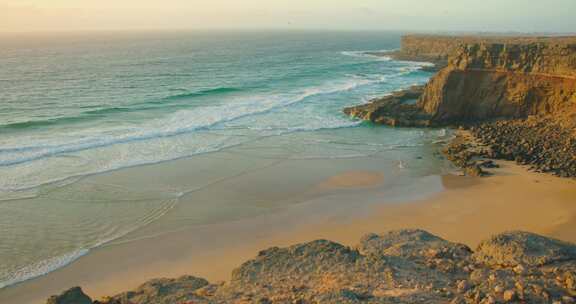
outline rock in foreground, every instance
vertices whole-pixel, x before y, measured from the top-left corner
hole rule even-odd
[[[262,251],[255,259],[248,261],[235,270],[229,283],[211,284],[205,280],[189,276],[176,279],[153,280],[132,291],[94,303],[115,304],[154,304],[227,303],[573,303],[576,292],[576,246],[527,232],[509,232],[497,235],[481,243],[475,253],[465,245],[450,242],[421,230],[399,230],[380,235],[374,234],[365,235],[356,249],[326,240],[320,240],[284,248],[275,247]],[[77,302],[66,294],[79,294],[77,288],[58,297],[51,297],[48,303],[69,304],[90,302]]]
[[[74,287],[59,295],[50,297],[46,303],[49,304],[92,304],[92,300],[85,294],[80,287]]]

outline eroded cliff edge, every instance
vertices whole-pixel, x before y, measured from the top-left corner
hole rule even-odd
[[[544,115],[557,114],[556,119],[564,118],[566,113],[574,113],[576,109],[576,44],[552,44],[548,43],[510,44],[481,43],[460,46],[450,60],[448,66],[435,75],[426,87],[416,106],[429,116],[434,124],[444,124],[485,120],[499,118],[526,118],[531,115]]]
[[[389,54],[397,60],[420,61],[424,61],[446,65],[450,57],[463,45],[467,45],[483,43],[504,44],[528,44],[533,43],[550,44],[567,44],[574,43],[575,37],[528,36],[482,35],[467,36],[457,35],[436,35],[412,34],[403,36],[401,40],[401,48],[398,50]]]
[[[402,54],[412,54],[413,59],[440,58],[448,57],[448,64],[437,73],[422,90],[415,104],[403,103],[389,96],[375,100],[368,104],[347,108],[344,113],[358,118],[386,125],[414,127],[455,126],[475,126],[471,132],[490,148],[494,157],[515,160],[521,163],[532,165],[535,169],[563,176],[576,176],[576,38],[562,37],[473,38],[469,37],[417,37],[404,38]]]
[[[417,110],[413,114],[419,118],[416,122],[406,121],[400,125],[415,126],[439,126],[501,118],[526,118],[531,115],[546,115],[555,114],[558,121],[568,125],[575,120],[576,104],[576,39],[560,38],[543,42],[521,42],[507,43],[483,42],[462,44],[463,39],[456,39],[450,45],[443,42],[452,38],[443,38],[436,44],[427,42],[432,38],[426,38],[420,48],[409,48],[406,53],[415,55],[415,59],[431,56],[439,58],[451,52],[447,66],[438,72],[425,87],[413,108]],[[375,121],[388,115],[393,118],[394,114],[368,104],[345,109],[346,113],[361,118]],[[444,46],[444,52],[437,50],[427,53],[419,50],[429,45],[440,50]],[[376,111],[380,111],[379,115],[369,115]],[[427,121],[421,122],[424,117]]]

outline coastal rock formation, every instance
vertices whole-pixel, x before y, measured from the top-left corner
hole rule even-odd
[[[564,261],[576,260],[576,247],[570,244],[529,233],[523,232],[510,232],[494,236],[480,243],[474,255],[474,258],[476,262],[492,266],[513,267],[520,265],[531,267],[536,267]]]
[[[412,54],[423,54],[421,48],[431,47],[430,56],[438,56],[451,53],[448,65],[434,76],[421,93],[415,106],[405,109],[400,102],[387,101],[391,98],[376,99],[372,103],[344,109],[350,115],[384,124],[396,117],[405,121],[402,125],[415,126],[427,125],[432,126],[450,125],[476,122],[501,118],[526,118],[532,115],[544,115],[565,116],[564,112],[576,113],[576,40],[560,39],[547,42],[527,43],[522,39],[517,44],[485,43],[460,44],[472,38],[421,38],[422,47],[411,46],[401,52]],[[409,44],[418,44],[416,38],[408,37]],[[572,115],[564,120],[574,120],[576,116]],[[442,44],[446,53],[440,52]]]
[[[469,148],[460,143],[449,146],[446,150],[450,158],[469,175],[484,175],[481,166],[471,159],[477,156],[507,159],[530,165],[536,170],[566,177],[576,177],[576,37],[466,37],[410,36],[404,38],[402,48],[398,56],[418,60],[449,58],[447,65],[434,76],[421,92],[416,104],[407,105],[393,96],[405,94],[405,91],[361,105],[344,109],[345,113],[351,116],[381,124],[393,126],[420,127],[455,126],[455,125],[472,126],[472,134],[490,149],[489,153],[466,152]]]
[[[375,123],[400,127],[408,127],[412,126],[425,127],[430,126],[430,120],[431,116],[423,112],[416,104],[422,93],[425,87],[421,86],[413,86],[407,89],[395,92],[387,96],[373,100],[368,104],[346,108],[343,110],[347,115],[364,120],[371,121]]]
[[[543,117],[545,118],[533,117],[525,120],[509,120],[486,123],[470,128],[471,133],[480,141],[484,143],[487,148],[483,154],[479,153],[485,157],[512,160],[520,164],[527,165],[535,171],[549,173],[562,177],[576,177],[576,138],[575,134],[576,127],[565,127],[561,125],[557,118]],[[576,117],[572,122],[576,124]],[[570,124],[567,120],[565,125]]]
[[[486,145],[478,141],[471,133],[464,130],[458,130],[455,134],[455,136],[445,147],[442,152],[454,165],[463,170],[464,175],[478,177],[489,175],[489,172],[484,169],[495,168],[500,167],[489,159],[493,154],[493,151]]]
[[[442,67],[448,63],[448,59],[463,45],[480,44],[478,43],[491,44],[528,44],[533,43],[546,44],[550,43],[567,44],[574,43],[576,39],[573,37],[524,36],[488,35],[462,36],[413,34],[403,36],[401,40],[401,48],[397,51],[387,54],[398,60],[417,61],[429,62],[434,63]]]
[[[284,248],[275,247],[260,252],[258,256],[234,270],[230,283],[210,284],[205,280],[189,276],[173,279],[152,280],[133,291],[93,303],[110,304],[146,304],[167,303],[178,304],[201,303],[514,303],[574,303],[576,294],[576,245],[525,232],[508,232],[494,236],[482,242],[474,252],[465,245],[450,242],[422,230],[400,230],[381,234],[369,234],[363,237],[359,245],[353,248],[325,240],[320,240]],[[61,301],[64,297],[53,303],[71,304],[88,302]],[[64,293],[78,294],[78,289]]]
[[[49,298],[46,303],[49,304],[92,304],[92,300],[85,294],[80,287],[74,287],[58,295],[56,295]]]
[[[575,127],[566,127],[559,125],[557,121],[548,117],[531,117],[525,120],[506,120],[484,123],[471,127],[467,130],[458,130],[455,137],[443,150],[444,155],[455,165],[463,170],[466,175],[483,176],[489,174],[484,170],[498,166],[490,159],[501,159],[515,161],[520,164],[528,166],[532,170],[551,174],[562,177],[576,177],[576,137],[574,133]]]
[[[161,304],[184,303],[206,303],[205,299],[201,296],[197,295],[196,291],[210,284],[204,279],[191,276],[184,276],[176,279],[154,279],[143,284],[135,290],[123,293],[108,300],[108,304],[120,303],[150,303]]]
[[[576,109],[576,43],[560,45],[554,44],[520,44],[516,45],[500,44],[473,44],[459,47],[447,67],[434,76],[427,86],[418,102],[418,106],[427,114],[431,115],[431,120],[436,124],[446,124],[468,122],[499,118],[525,118],[531,115],[548,115]]]
[[[442,67],[447,64],[449,56],[454,53],[457,47],[465,43],[466,38],[463,37],[428,35],[407,35],[402,37],[400,50],[396,51],[391,54],[394,59],[401,60],[413,61],[430,62]]]
[[[410,259],[423,260],[427,254],[432,253],[438,256],[448,257],[455,259],[468,257],[472,253],[471,249],[464,245],[450,242],[422,230],[399,230],[397,231],[392,231],[382,235],[373,234],[369,234],[363,237],[359,246],[360,250],[363,254],[372,254],[379,255],[396,256]]]

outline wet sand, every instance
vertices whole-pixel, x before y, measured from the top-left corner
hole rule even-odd
[[[366,232],[382,232],[394,229],[409,228],[417,228],[426,230],[449,240],[461,242],[474,247],[482,240],[493,234],[511,230],[525,230],[576,243],[576,180],[560,178],[544,174],[531,172],[511,162],[498,162],[503,168],[493,170],[495,176],[483,178],[475,178],[447,175],[442,178],[447,190],[426,200],[378,207],[372,216],[337,225],[320,225],[308,227],[292,240],[326,238],[352,245]]]
[[[201,226],[126,243],[118,243],[95,250],[88,256],[67,267],[46,276],[9,289],[0,299],[1,303],[43,303],[47,291],[56,290],[65,284],[80,285],[94,298],[132,289],[146,280],[157,277],[174,277],[187,274],[203,277],[212,281],[227,280],[232,270],[246,260],[256,255],[258,251],[271,246],[283,246],[321,238],[329,239],[353,246],[363,234],[371,232],[377,233],[400,228],[421,228],[448,239],[474,246],[482,239],[492,234],[508,230],[526,230],[576,242],[576,181],[528,172],[524,168],[505,162],[500,162],[503,168],[495,170],[496,175],[486,178],[472,178],[448,175],[442,177],[442,182],[446,190],[429,198],[394,204],[376,204],[371,206],[369,212],[355,212],[355,201],[348,201],[344,198],[326,197],[301,204],[285,212],[220,224]],[[370,171],[352,171],[331,177],[319,183],[318,187],[364,188],[376,185],[381,176]],[[325,212],[326,208],[331,208],[337,200],[340,207],[348,204],[349,208],[338,208],[339,212]],[[385,202],[386,197],[374,197]],[[366,191],[366,195],[375,196],[372,192]]]
[[[358,171],[350,171],[337,175],[333,176],[327,179],[323,182],[318,185],[318,189],[329,188],[338,188],[361,187],[365,187],[374,186],[380,184],[384,180],[384,176],[381,172]]]

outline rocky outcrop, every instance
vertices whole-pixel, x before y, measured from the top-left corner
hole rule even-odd
[[[424,127],[449,126],[477,126],[472,133],[493,152],[482,156],[515,160],[522,164],[528,164],[538,171],[549,172],[565,177],[576,177],[576,37],[453,37],[431,36],[410,36],[404,38],[399,57],[426,60],[426,57],[440,59],[449,58],[447,66],[438,72],[423,89],[416,104],[405,105],[398,98],[388,97],[375,100],[371,103],[343,109],[348,115],[378,123],[393,126]],[[469,161],[473,153],[463,153],[468,148],[459,143],[447,148],[446,152],[469,175],[484,175],[481,166]]]
[[[80,287],[74,287],[58,295],[52,296],[47,300],[46,304],[92,304],[92,300],[85,294]]]
[[[401,46],[400,50],[387,54],[398,60],[419,61],[435,63],[441,66],[445,66],[448,62],[448,60],[462,45],[481,44],[479,43],[490,44],[526,44],[535,43],[546,44],[550,43],[567,44],[573,43],[576,41],[575,37],[519,36],[493,35],[485,35],[465,36],[459,35],[455,36],[445,35],[427,35],[414,34],[403,36],[401,40]]]
[[[257,257],[245,263],[235,270],[229,283],[211,284],[202,279],[188,276],[177,279],[153,280],[132,291],[94,303],[111,304],[148,304],[165,303],[178,304],[201,303],[507,303],[511,302],[532,303],[574,303],[576,292],[576,245],[525,232],[509,232],[497,235],[482,242],[474,252],[466,245],[450,242],[422,230],[400,230],[381,234],[369,234],[363,237],[359,245],[353,248],[325,240],[320,240],[284,248],[275,247],[260,252]],[[76,302],[60,302],[51,303],[71,304]]]
[[[201,295],[197,294],[198,290],[209,285],[208,281],[204,279],[191,276],[184,276],[176,279],[154,279],[143,284],[135,290],[123,293],[107,300],[107,304],[143,303],[165,304],[182,303],[206,303],[205,298]]]
[[[546,115],[563,116],[565,112],[576,113],[576,39],[562,38],[523,38],[511,39],[506,43],[495,43],[499,39],[477,38],[478,42],[461,44],[473,38],[435,37],[405,37],[401,53],[416,57],[423,56],[442,58],[451,53],[448,65],[434,76],[422,92],[415,107],[404,109],[399,103],[385,102],[387,98],[374,100],[371,105],[363,105],[346,109],[344,111],[358,117],[385,124],[396,117],[402,119],[414,117],[414,121],[407,120],[402,125],[418,126],[425,125],[434,126],[470,123],[501,118],[526,118],[532,115]],[[575,120],[574,115],[564,120]],[[427,47],[431,48],[427,53],[423,50]],[[363,115],[354,115],[363,111]]]
[[[473,44],[460,46],[451,58],[449,65],[431,79],[418,102],[418,107],[431,116],[431,120],[436,124],[464,123],[499,118],[525,118],[531,115],[551,115],[565,111],[570,111],[576,108],[576,43],[570,44]]]
[[[574,133],[576,129],[572,126],[566,127],[568,120],[564,127],[558,120],[558,117],[531,117],[525,120],[508,120],[485,123],[470,128],[471,134],[486,146],[485,153],[477,153],[484,157],[511,160],[523,165],[527,165],[531,169],[538,172],[550,173],[562,177],[576,177],[576,137]],[[571,122],[576,124],[576,118]]]
[[[446,158],[452,162],[457,167],[461,169],[463,174],[467,176],[480,177],[490,175],[490,172],[486,169],[496,168],[500,167],[494,161],[490,159],[493,154],[493,152],[490,147],[480,142],[469,132],[465,130],[457,130],[455,133],[455,137],[446,145],[442,151]]]
[[[424,86],[413,86],[407,89],[395,92],[387,96],[373,100],[369,103],[362,105],[346,108],[343,110],[345,114],[360,119],[374,122],[375,123],[400,127],[408,127],[412,126],[423,127],[431,126],[431,116],[423,112],[416,104],[424,89]]]
[[[574,130],[574,127],[567,128],[560,125],[549,117],[531,117],[524,120],[506,120],[484,123],[471,127],[467,130],[458,130],[454,139],[446,145],[442,152],[456,167],[461,168],[465,175],[482,176],[490,174],[485,169],[498,167],[491,159],[501,159],[515,161],[520,164],[528,166],[532,171],[548,173],[562,177],[576,177],[576,136],[569,130]]]
[[[519,265],[523,267],[538,267],[559,262],[576,260],[576,247],[571,244],[537,235],[524,232],[507,232],[493,237],[480,243],[473,258],[479,263],[492,266],[511,267],[515,267]]]
[[[406,35],[401,38],[401,49],[390,54],[394,59],[410,61],[430,62],[442,67],[446,65],[449,57],[461,44],[465,43],[465,37],[442,36],[432,35]]]
[[[402,125],[428,125],[435,126],[467,123],[504,118],[525,118],[532,115],[553,115],[559,113],[576,112],[576,39],[562,38],[532,41],[525,38],[506,43],[485,42],[468,44],[461,44],[473,38],[434,37],[430,38],[407,37],[403,40],[406,47],[401,53],[412,54],[407,56],[431,56],[441,58],[451,54],[448,65],[434,76],[426,86],[415,107],[405,110],[393,103],[384,103],[380,100],[374,100],[370,106],[364,105],[345,110],[348,114],[363,111],[368,113],[360,116],[375,122],[385,123],[394,121],[394,117],[405,120],[405,116],[414,117],[414,122],[408,121]],[[424,51],[429,46],[428,54]],[[576,118],[572,116],[568,120]]]

